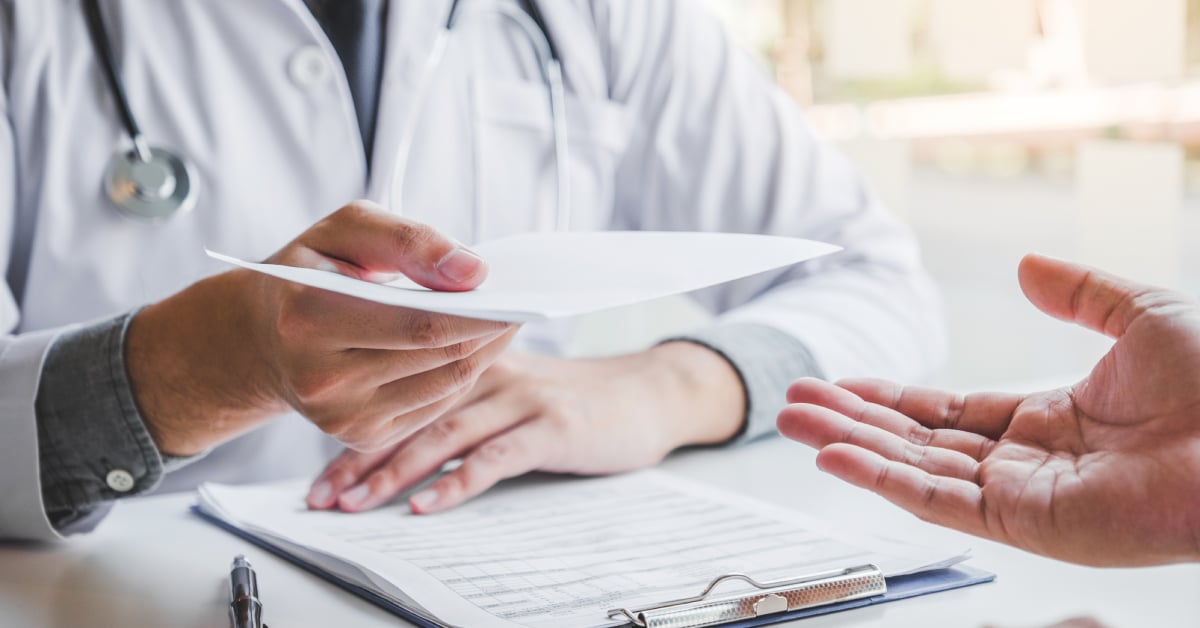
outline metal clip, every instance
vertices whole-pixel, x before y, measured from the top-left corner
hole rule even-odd
[[[744,574],[729,574],[716,578],[697,596],[675,600],[654,606],[631,609],[622,608],[610,610],[608,615],[610,619],[622,618],[638,628],[702,628],[769,615],[886,594],[886,582],[881,571],[873,565],[862,566],[816,574],[795,579],[765,583],[761,583]],[[742,581],[754,587],[753,591],[743,591],[717,596],[712,594],[719,585],[732,581]]]

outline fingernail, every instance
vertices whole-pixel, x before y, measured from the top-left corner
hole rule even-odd
[[[482,270],[484,263],[481,257],[466,248],[457,247],[436,263],[437,270],[446,277],[455,282],[464,282],[474,277]]]
[[[428,511],[435,505],[438,499],[439,495],[437,491],[432,489],[427,489],[414,494],[410,499],[410,506],[417,511]]]
[[[340,504],[349,509],[358,509],[362,507],[370,495],[370,487],[364,484],[356,487],[342,494],[339,500]]]
[[[330,504],[333,493],[333,488],[331,483],[326,480],[322,480],[313,486],[310,491],[307,498],[308,503],[317,505],[319,507],[326,507]]]

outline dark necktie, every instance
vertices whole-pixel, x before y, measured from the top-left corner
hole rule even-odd
[[[349,84],[369,167],[372,154],[385,40],[385,23],[387,0],[304,0],[308,7],[325,32],[340,58]]]

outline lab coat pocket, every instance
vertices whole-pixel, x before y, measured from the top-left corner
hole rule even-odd
[[[569,230],[580,231],[604,229],[609,224],[614,200],[614,175],[619,158],[627,146],[631,124],[628,113],[623,105],[604,100],[584,98],[568,93],[565,104],[568,186],[566,221],[558,219],[558,179],[554,128],[549,87],[540,82],[479,78],[472,83],[477,145],[474,167],[479,184],[476,201],[482,209],[483,236],[488,239],[528,231]]]

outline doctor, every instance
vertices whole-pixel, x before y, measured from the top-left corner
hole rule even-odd
[[[418,512],[449,508],[505,477],[534,469],[600,474],[652,464],[680,445],[738,441],[771,432],[788,383],[801,375],[921,379],[939,364],[943,344],[935,296],[909,234],[882,208],[844,158],[815,141],[796,107],[725,38],[717,22],[686,0],[461,0],[451,16],[451,0],[256,0],[252,2],[109,0],[97,2],[100,30],[83,0],[0,0],[0,56],[6,124],[0,126],[0,255],[6,275],[0,317],[7,334],[0,342],[0,537],[44,539],[89,530],[119,498],[216,480],[237,482],[316,475],[309,506],[358,510],[379,504],[451,458],[465,463],[412,501]],[[230,270],[204,256],[204,249],[379,278],[401,272],[437,289],[468,290],[485,279],[486,265],[463,244],[537,229],[721,230],[795,235],[836,242],[847,249],[836,257],[706,291],[698,298],[719,315],[711,326],[632,355],[588,361],[553,357],[571,331],[567,325],[523,328],[377,307]]]

